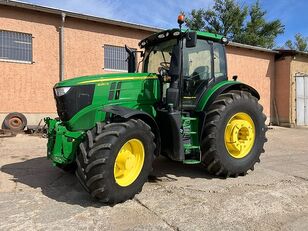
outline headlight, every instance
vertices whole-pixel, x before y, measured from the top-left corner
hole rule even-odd
[[[55,88],[55,93],[57,97],[63,96],[64,95],[69,91],[71,87],[61,87],[59,88]]]

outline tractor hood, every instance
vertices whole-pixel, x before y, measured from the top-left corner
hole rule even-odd
[[[118,81],[133,80],[137,79],[141,80],[142,79],[150,79],[157,78],[156,74],[150,73],[113,73],[111,74],[103,74],[93,75],[78,77],[66,80],[60,82],[55,85],[55,88],[60,87],[66,87],[80,85],[96,84],[101,83],[113,81]]]

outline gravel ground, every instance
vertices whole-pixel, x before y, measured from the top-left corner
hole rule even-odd
[[[132,200],[113,206],[103,206],[90,198],[83,190],[74,176],[63,172],[59,169],[52,166],[45,156],[46,139],[31,136],[19,135],[17,137],[0,139],[0,218],[0,230],[74,230],[78,229],[91,230],[272,230],[308,230],[308,129],[291,129],[275,127],[268,132],[268,142],[265,148],[266,152],[261,156],[261,163],[256,165],[255,170],[244,177],[221,179],[210,176],[204,170],[202,166],[184,165],[161,158],[155,161],[153,175],[143,188],[143,191]]]

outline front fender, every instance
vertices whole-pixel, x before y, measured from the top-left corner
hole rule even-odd
[[[151,129],[155,136],[155,141],[156,145],[155,154],[157,157],[160,153],[161,149],[161,139],[159,127],[155,120],[151,115],[146,112],[136,109],[129,108],[121,106],[107,106],[102,109],[103,112],[110,113],[114,115],[116,115],[124,119],[131,119],[129,118],[137,119],[141,119],[151,127]]]

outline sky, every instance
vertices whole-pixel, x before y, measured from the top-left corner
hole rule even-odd
[[[197,9],[201,8],[208,9],[213,5],[213,0],[127,0],[45,0],[22,0],[22,1],[39,5],[57,8],[61,9],[95,16],[141,24],[160,28],[164,29],[177,27],[177,17],[180,11],[189,12],[193,9]],[[281,46],[289,39],[293,40],[295,34],[299,32],[303,35],[308,37],[308,0],[260,0],[261,5],[267,12],[266,19],[271,20],[280,19],[285,26],[285,33],[277,37],[276,42],[277,47]],[[256,1],[254,0],[239,0],[239,2],[250,5]]]

